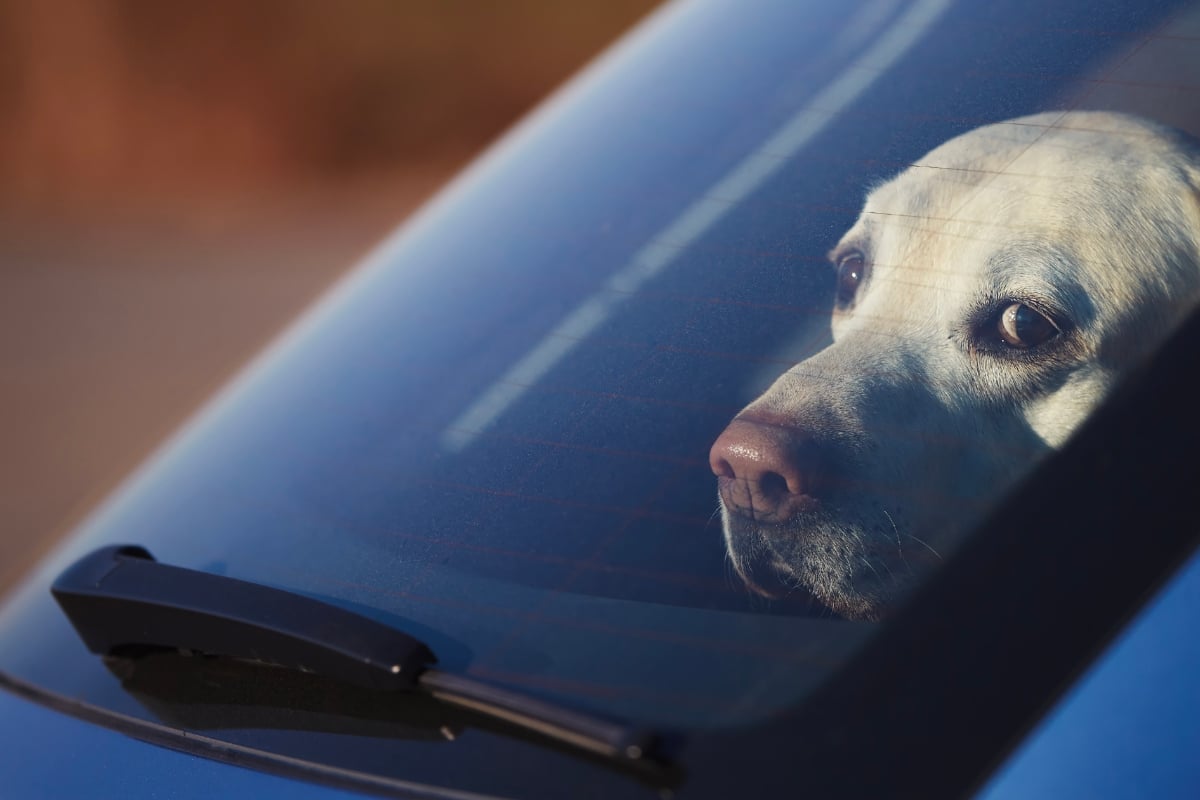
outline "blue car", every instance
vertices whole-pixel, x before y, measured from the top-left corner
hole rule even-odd
[[[1200,788],[1200,650],[1190,621],[1200,608],[1195,492],[1200,434],[1190,376],[1200,344],[1200,150],[1186,131],[1200,131],[1200,3],[1181,1],[764,0],[751,4],[696,0],[669,4],[493,147],[228,386],[10,594],[0,609],[0,796],[15,797],[725,798],[730,797],[1195,797]],[[1011,288],[968,254],[1003,246],[1008,274],[1030,275],[1035,260],[1058,259],[1039,290]],[[946,321],[965,295],[963,274],[987,279],[967,321]],[[955,415],[955,435],[943,434],[929,408]],[[1122,347],[1089,345],[1102,322]],[[1110,264],[1089,291],[1086,258]],[[931,368],[959,357],[967,379]],[[853,336],[875,343],[835,362]],[[903,463],[884,481],[875,458]]]

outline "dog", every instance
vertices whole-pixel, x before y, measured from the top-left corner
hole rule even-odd
[[[709,460],[716,475],[728,558],[747,587],[764,595],[805,592],[842,618],[881,620],[1039,458],[1062,445],[1127,372],[1147,356],[1200,300],[1200,149],[1187,135],[1135,117],[1103,112],[1050,112],[980,127],[950,140],[868,195],[862,214],[829,255],[837,276],[829,346],[791,368],[735,417],[713,445]],[[1020,508],[1008,511],[1019,526]]]

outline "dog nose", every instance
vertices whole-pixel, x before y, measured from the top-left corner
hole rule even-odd
[[[783,521],[795,514],[815,507],[817,501],[813,494],[814,480],[818,470],[817,449],[812,440],[801,431],[788,426],[742,417],[733,420],[715,442],[710,452],[710,465],[718,480],[720,494],[727,508],[761,521]]]

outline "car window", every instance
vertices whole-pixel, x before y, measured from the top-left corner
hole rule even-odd
[[[870,639],[1024,474],[1059,447],[1189,313],[1200,289],[1197,246],[1200,161],[1186,130],[1200,130],[1192,70],[1200,15],[1190,3],[957,4],[944,0],[777,3],[746,11],[707,1],[671,7],[501,143],[299,324],[99,512],[4,611],[4,631],[36,645],[0,654],[0,671],[133,717],[158,718],[86,652],[43,588],[74,558],[102,544],[138,543],[163,562],[300,592],[422,636],[445,668],[546,698],[694,736],[761,724],[796,705]],[[218,716],[210,729],[230,741],[431,782],[449,764],[524,747],[492,737],[430,742],[314,741],[311,732],[235,724]],[[465,770],[463,789],[523,792],[525,776],[509,766],[499,787]]]

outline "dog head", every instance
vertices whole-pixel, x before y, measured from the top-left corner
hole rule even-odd
[[[711,464],[718,480],[727,550],[735,568],[750,587],[766,594],[803,590],[849,619],[878,619],[1046,452],[1061,445],[1129,369],[1153,349],[1200,298],[1200,162],[1194,144],[1178,133],[1135,118],[1098,112],[1046,113],[976,129],[940,146],[894,179],[872,191],[858,220],[829,255],[837,274],[831,345],[788,371],[731,422],[712,447]]]

